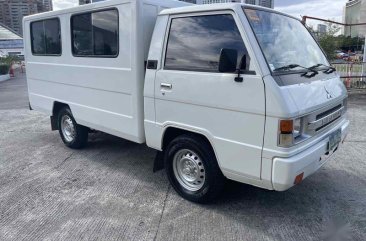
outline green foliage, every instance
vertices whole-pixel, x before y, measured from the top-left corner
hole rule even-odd
[[[338,48],[339,47],[336,40],[337,37],[335,35],[340,31],[340,27],[337,26],[337,25],[330,23],[326,23],[327,27],[327,32],[319,37],[319,43],[322,48],[326,54],[329,60],[330,58],[331,60],[336,58],[336,56],[335,52]]]
[[[10,65],[4,64],[0,64],[0,75],[4,75],[9,73]]]
[[[4,57],[0,57],[0,64],[5,64],[10,66],[11,64],[12,63],[18,61],[18,57],[16,56],[8,56]]]
[[[319,43],[326,54],[328,58],[329,59],[331,60],[336,58],[335,50],[339,49],[336,43],[335,38],[336,37],[329,35],[326,34],[319,39]]]
[[[0,75],[4,75],[9,73],[10,67],[12,63],[19,61],[18,57],[14,56],[8,56],[4,57],[0,57]]]
[[[361,50],[362,52],[362,47],[364,44],[365,39],[363,38],[354,37],[352,38],[349,36],[339,35],[341,36],[337,36],[336,39],[338,45],[340,49],[344,49],[349,50],[347,49]]]
[[[362,47],[364,43],[364,39],[361,39],[357,37],[351,38],[350,36],[338,35],[337,35],[339,32],[341,27],[335,24],[331,23],[326,23],[327,27],[327,32],[324,34],[319,36],[318,40],[320,45],[324,51],[327,55],[327,57],[331,60],[335,59],[336,57],[335,51],[338,50],[342,50],[346,51],[351,50],[351,51],[362,50]]]
[[[15,56],[7,56],[5,57],[0,57],[0,75],[4,75],[9,73],[9,71],[10,67],[13,62],[18,61],[18,58]]]

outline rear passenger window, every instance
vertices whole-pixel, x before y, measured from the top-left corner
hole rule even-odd
[[[116,57],[118,54],[118,12],[115,8],[111,10],[104,10],[102,11],[85,13],[72,16],[71,20],[72,42],[72,51],[75,56],[86,57]]]
[[[61,55],[61,41],[60,24],[59,19],[55,18],[54,19],[50,19],[34,22],[31,23],[31,41],[32,53],[35,55]]]
[[[248,53],[245,47],[241,36],[234,19],[231,14],[224,14],[222,15],[199,16],[176,18],[172,19],[166,52],[165,63],[165,69],[176,70],[201,71],[206,72],[218,72],[219,59],[221,50],[222,48],[235,49],[238,51],[238,66],[243,55]]]

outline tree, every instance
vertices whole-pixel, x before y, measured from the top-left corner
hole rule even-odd
[[[335,59],[336,55],[335,52],[340,46],[340,42],[336,40],[338,39],[336,35],[338,34],[341,28],[338,25],[328,22],[325,24],[327,25],[327,29],[326,33],[320,36],[319,39],[319,43],[329,59]]]
[[[10,68],[11,64],[18,59],[16,56],[7,56],[5,57],[0,57],[0,75],[3,75],[8,73]]]

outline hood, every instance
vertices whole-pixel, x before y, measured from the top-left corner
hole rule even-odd
[[[344,99],[347,95],[347,91],[344,85],[338,76],[332,75],[334,77],[323,80],[312,81],[312,82],[298,84],[280,87],[287,91],[298,111],[297,111],[296,115],[303,115],[318,109],[327,105],[339,102]]]

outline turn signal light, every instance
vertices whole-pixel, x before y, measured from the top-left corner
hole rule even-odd
[[[295,180],[294,181],[295,186],[296,185],[302,182],[304,174],[304,172],[296,176]]]
[[[293,131],[294,125],[293,120],[281,120],[280,123],[280,132],[283,134],[291,134]]]

